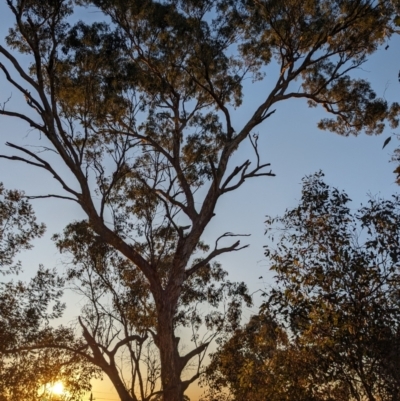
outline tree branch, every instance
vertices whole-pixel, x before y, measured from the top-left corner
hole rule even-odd
[[[236,241],[235,243],[228,247],[221,248],[217,248],[219,241],[223,238],[229,237],[246,236],[251,236],[248,234],[240,234],[226,233],[217,238],[215,243],[215,247],[213,251],[205,258],[194,265],[189,269],[185,270],[185,274],[186,280],[200,269],[208,264],[212,259],[221,254],[230,252],[234,251],[238,251],[246,248],[250,245],[245,245],[239,248],[240,240]]]
[[[116,343],[112,350],[110,351],[109,352],[110,355],[115,355],[119,348],[133,341],[136,341],[141,344],[148,338],[148,337],[147,333],[144,337],[142,337],[138,335],[132,335],[128,336]]]
[[[210,343],[208,342],[207,342],[200,345],[185,355],[180,357],[181,369],[182,371],[184,368],[190,360],[191,359],[205,350],[206,350]]]
[[[29,123],[30,126],[37,129],[42,132],[44,132],[45,127],[40,125],[25,115],[16,112],[8,111],[1,109],[0,110],[0,115],[10,116],[11,117],[15,117],[19,119],[23,120]]]
[[[26,159],[16,156],[10,156],[0,155],[0,158],[6,158],[6,159],[22,161],[29,164],[42,168],[50,172],[57,181],[62,185],[63,189],[70,193],[74,195],[79,199],[80,198],[80,194],[70,188],[52,167],[48,162],[38,156],[34,153],[24,148],[8,142],[7,141],[6,145],[27,154],[41,163],[36,163]]]

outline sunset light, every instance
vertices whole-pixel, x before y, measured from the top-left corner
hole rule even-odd
[[[65,389],[64,384],[60,381],[57,381],[53,382],[49,382],[41,386],[38,393],[39,393],[39,399],[42,401],[54,401],[68,398],[69,394],[67,390]]]
[[[55,382],[55,383],[49,386],[49,392],[56,395],[60,395],[64,394],[64,386],[62,382]]]
[[[0,401],[300,401],[400,401],[400,0],[0,0]]]

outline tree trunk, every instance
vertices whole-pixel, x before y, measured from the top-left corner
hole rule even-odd
[[[120,401],[135,401],[138,399],[132,397],[126,388],[124,384],[119,376],[118,372],[113,369],[103,369],[113,384],[117,392],[120,399]]]
[[[81,326],[83,330],[83,335],[87,343],[91,349],[93,353],[94,364],[102,369],[107,375],[113,384],[119,396],[121,401],[135,401],[138,399],[133,395],[133,396],[129,393],[120,377],[119,372],[115,363],[114,356],[111,357],[109,361],[106,360],[103,354],[94,338],[90,333],[80,317],[78,319]]]
[[[182,401],[184,389],[182,385],[181,376],[182,367],[178,350],[178,343],[179,339],[175,337],[173,324],[174,310],[173,303],[166,297],[166,299],[162,300],[158,306],[158,316],[157,339],[156,344],[159,349],[161,365],[161,378],[163,394],[163,401]]]

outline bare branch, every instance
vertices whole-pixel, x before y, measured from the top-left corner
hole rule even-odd
[[[211,343],[207,342],[200,345],[185,355],[180,357],[181,369],[183,369],[192,358],[206,350],[207,348],[210,344]]]
[[[185,274],[186,278],[188,278],[195,273],[200,269],[205,266],[213,259],[217,256],[221,254],[236,251],[238,251],[246,248],[250,245],[245,245],[239,248],[240,240],[235,242],[235,243],[228,247],[221,248],[217,248],[219,241],[223,238],[230,237],[234,237],[241,236],[239,237],[247,236],[251,236],[248,234],[234,234],[228,232],[218,237],[215,243],[215,247],[213,251],[205,258],[200,261],[194,265],[189,269],[186,270]]]
[[[239,180],[236,184],[229,187],[225,187],[221,189],[221,192],[224,193],[231,191],[232,191],[238,188],[244,183],[246,179],[251,178],[262,176],[268,176],[272,177],[276,175],[274,174],[271,169],[269,172],[260,172],[263,168],[271,166],[270,165],[270,163],[268,163],[258,166],[250,172],[246,174],[247,167],[251,164],[249,162],[244,169],[243,168],[241,176]],[[235,172],[234,170],[235,175],[239,174],[240,169]],[[225,182],[224,185],[226,184]]]
[[[41,107],[39,103],[32,97],[29,91],[25,89],[14,80],[11,76],[9,72],[6,68],[1,62],[0,65],[0,69],[3,70],[4,74],[6,75],[6,79],[16,88],[23,94],[29,106],[33,107],[40,115],[44,110]]]
[[[41,195],[35,196],[29,195],[24,197],[31,200],[39,199],[50,198],[55,198],[67,200],[71,200],[76,202],[79,203],[79,202],[77,199],[65,196],[58,195],[54,194],[50,194],[46,195]],[[0,157],[2,157],[1,154]]]
[[[32,157],[40,163],[36,163],[20,157],[16,156],[8,156],[0,155],[1,158],[6,158],[6,159],[22,161],[28,164],[34,165],[38,167],[42,168],[50,172],[57,181],[62,185],[63,189],[70,193],[75,195],[79,200],[80,194],[70,188],[52,167],[50,164],[36,154],[24,148],[8,142],[5,144],[10,147],[18,150],[27,154]]]
[[[112,350],[108,352],[111,354],[109,355],[115,355],[119,348],[133,341],[137,341],[140,345],[141,344],[149,337],[146,335],[143,337],[142,337],[138,335],[129,335],[131,336],[127,336],[123,339],[116,343]]]
[[[45,128],[45,127],[40,125],[25,115],[20,113],[9,111],[3,110],[5,109],[0,109],[0,115],[10,116],[11,117],[15,117],[19,119],[23,120],[29,123],[30,126],[37,129],[42,132],[44,132]]]
[[[25,72],[16,59],[12,54],[7,51],[4,47],[0,45],[0,53],[4,55],[12,64],[17,71],[24,80],[37,90],[39,90],[39,87],[37,83]]]

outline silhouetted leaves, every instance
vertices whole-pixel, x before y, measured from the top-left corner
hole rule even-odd
[[[226,296],[232,300],[227,310],[232,330],[237,326],[240,316],[239,300],[248,298],[244,285],[223,281],[221,270],[213,261],[221,254],[241,250],[240,240],[222,246],[218,241],[228,237],[224,234],[215,241],[215,248],[204,246],[202,237],[215,213],[220,198],[238,188],[251,178],[273,175],[269,163],[263,163],[253,130],[275,113],[279,102],[289,99],[304,99],[312,107],[321,105],[330,117],[321,121],[319,127],[344,135],[380,134],[386,122],[397,127],[399,106],[377,97],[369,82],[354,76],[354,72],[395,32],[397,9],[392,1],[347,0],[267,1],[193,0],[78,0],[6,0],[15,21],[6,38],[9,47],[0,46],[2,74],[30,109],[26,115],[6,101],[0,115],[20,119],[42,135],[42,154],[14,144],[7,144],[21,156],[0,156],[45,170],[63,187],[64,194],[46,194],[42,196],[73,200],[82,208],[89,222],[68,227],[63,247],[92,264],[97,292],[102,278],[128,285],[123,291],[127,305],[134,299],[136,289],[150,292],[154,308],[150,309],[148,325],[155,325],[154,340],[159,349],[164,396],[167,401],[181,401],[186,387],[201,374],[198,370],[189,380],[183,381],[181,371],[192,357],[204,351],[201,345],[186,359],[180,355],[175,330],[178,321],[185,325],[192,319],[182,312],[193,302],[208,302],[215,305]],[[233,126],[233,112],[244,100],[243,84],[249,78],[259,81],[257,88],[264,96],[248,118]],[[71,26],[77,5],[89,5],[98,11],[98,20],[92,24],[78,22]],[[234,164],[232,155],[248,138],[252,138],[253,159]],[[121,258],[128,272],[120,273],[117,265],[104,263],[111,258]],[[205,322],[212,328],[221,324],[217,313]],[[83,272],[80,266],[69,276],[80,280]],[[30,64],[28,68],[18,62],[21,52]],[[339,257],[351,262],[352,255],[345,252]],[[75,237],[83,242],[76,247],[69,238]],[[195,312],[193,322],[204,321]],[[201,293],[201,285],[206,287],[207,297]],[[342,223],[338,236],[347,230]],[[214,281],[220,281],[220,287],[213,287]],[[331,220],[326,228],[336,223]]]
[[[267,219],[268,229],[279,233],[278,246],[273,250],[269,245],[272,268],[276,273],[277,288],[269,297],[263,308],[274,311],[279,316],[283,316],[296,340],[305,347],[315,347],[326,365],[325,375],[332,381],[347,383],[349,392],[371,400],[378,396],[386,400],[397,400],[400,380],[398,352],[400,344],[400,307],[398,295],[400,280],[400,197],[395,195],[389,200],[371,198],[366,206],[361,207],[357,212],[352,212],[348,205],[350,200],[346,194],[326,185],[320,173],[304,179],[302,196],[299,206],[286,212],[283,217]]]
[[[330,187],[322,181],[323,173],[304,178],[302,196],[298,206],[285,212],[283,217],[267,218],[267,235],[278,238],[277,244],[267,246],[271,268],[276,274],[274,287],[268,292],[258,315],[252,317],[249,323],[237,330],[216,352],[208,369],[209,399],[218,399],[228,389],[232,400],[319,400],[349,401],[355,399],[394,401],[399,399],[400,377],[400,304],[399,299],[400,277],[400,198],[397,194],[389,200],[371,198],[367,205],[354,212],[349,207],[350,200],[346,193]]]
[[[13,266],[13,259],[19,251],[30,249],[32,246],[30,242],[35,238],[43,235],[45,228],[44,224],[38,224],[32,207],[24,197],[23,193],[18,191],[6,190],[0,182],[0,273],[5,274],[9,268],[18,269],[19,263]]]
[[[43,386],[51,382],[62,381],[68,393],[64,401],[78,401],[84,393],[90,389],[90,380],[99,374],[98,370],[84,358],[72,350],[81,348],[83,344],[76,340],[72,329],[62,327],[52,328],[50,324],[51,320],[61,317],[64,307],[61,299],[64,283],[54,272],[41,267],[34,278],[29,283],[17,282],[0,283],[0,399],[6,401],[21,399],[32,401],[42,401]]]

